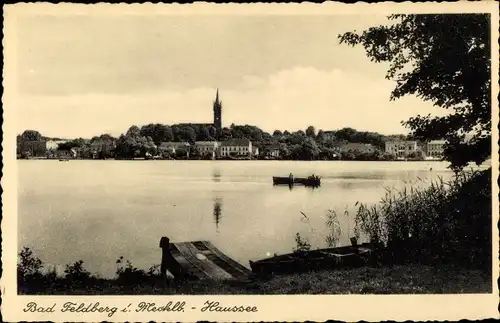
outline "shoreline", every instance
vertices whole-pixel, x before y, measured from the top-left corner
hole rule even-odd
[[[180,284],[168,279],[164,280],[159,276],[155,275],[129,282],[117,278],[111,279],[93,278],[85,279],[81,281],[60,277],[49,279],[41,279],[35,283],[19,283],[17,291],[19,295],[169,295],[177,294],[186,295],[230,295],[319,294],[426,294],[491,293],[492,285],[490,274],[479,270],[447,265],[402,264],[389,266],[368,266],[350,269],[326,270],[296,274],[283,275],[268,277],[254,277],[247,281],[217,281],[213,280],[195,281],[190,281]]]
[[[106,159],[93,159],[71,158],[69,159],[63,158],[16,158],[16,160],[42,160],[61,161],[61,159],[64,161],[205,161],[209,162],[220,161],[232,161],[236,162],[243,161],[248,161],[285,162],[289,161],[306,162],[447,162],[445,161],[432,159],[434,160],[362,160],[358,159],[352,160],[341,159],[323,160],[316,159],[316,160],[285,159],[145,159],[147,158],[117,159],[112,158]]]

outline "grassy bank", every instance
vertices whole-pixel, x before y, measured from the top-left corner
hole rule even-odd
[[[188,294],[202,295],[213,294],[407,294],[430,293],[490,293],[492,288],[490,276],[479,270],[473,270],[447,265],[438,267],[422,265],[402,265],[398,266],[376,268],[368,267],[345,270],[325,271],[279,276],[268,279],[254,279],[247,282],[214,281],[198,282],[189,282],[179,286],[172,284],[164,283],[159,276],[133,284],[122,284],[116,279],[111,280],[92,278],[84,284],[76,284],[61,278],[59,281],[40,285],[36,288],[20,285],[19,294],[84,295],[155,295]]]

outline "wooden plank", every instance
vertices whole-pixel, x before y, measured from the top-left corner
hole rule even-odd
[[[210,272],[213,279],[236,279],[231,274],[224,270],[224,268],[220,267],[217,262],[213,262],[214,258],[218,258],[207,249],[208,253],[204,254],[197,248],[191,243],[186,243],[186,245],[190,251],[196,258],[203,267],[204,272]],[[196,254],[201,254],[205,259],[199,259]]]
[[[236,278],[242,279],[246,279],[251,273],[251,271],[242,265],[221,252],[221,251],[214,246],[211,242],[207,241],[203,241],[203,244],[215,255],[232,267],[238,272],[242,274],[238,277]]]
[[[175,245],[180,252],[191,264],[199,269],[205,273],[209,277],[213,279],[234,279],[231,275],[214,264],[206,258],[205,260],[201,260],[196,257],[196,254],[201,253],[189,242],[184,242],[182,243],[175,243]]]
[[[172,247],[170,249],[173,257],[178,263],[181,267],[191,275],[196,277],[201,280],[209,278],[205,273],[194,266],[187,260],[174,244],[171,244]]]
[[[209,241],[203,241],[203,242],[208,249],[222,259],[245,274],[250,274],[251,272],[249,269],[234,260],[223,253],[218,249]]]

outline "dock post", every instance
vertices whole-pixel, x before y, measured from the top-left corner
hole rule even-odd
[[[167,273],[168,265],[170,256],[170,252],[169,248],[170,244],[170,241],[168,237],[162,237],[160,240],[159,247],[162,248],[162,253],[161,266],[160,270],[162,278],[165,278]]]

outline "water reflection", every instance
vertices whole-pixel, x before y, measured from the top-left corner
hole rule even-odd
[[[212,181],[215,182],[220,182],[221,180],[221,176],[220,169],[217,169],[217,168],[213,170],[212,175]]]
[[[215,199],[214,197],[213,212],[214,220],[216,227],[218,233],[219,225],[222,215],[222,200],[220,197],[216,197]]]

